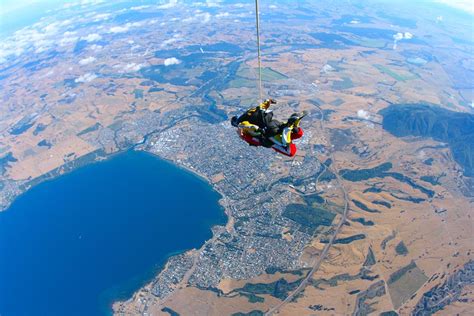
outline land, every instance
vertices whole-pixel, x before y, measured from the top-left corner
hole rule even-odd
[[[69,35],[59,34],[53,41],[65,43],[43,51],[38,47],[26,48],[35,51],[2,61],[0,69],[1,95],[0,142],[0,205],[3,210],[21,193],[43,181],[125,150],[145,150],[204,177],[222,196],[220,202],[228,217],[227,225],[212,227],[213,237],[200,247],[171,257],[161,272],[127,301],[114,303],[113,310],[120,315],[193,315],[258,315],[365,314],[374,312],[390,314],[472,312],[473,222],[469,210],[473,209],[473,183],[467,163],[456,155],[448,140],[429,133],[413,133],[408,130],[420,130],[419,124],[402,127],[404,133],[395,133],[385,122],[387,111],[403,111],[405,104],[419,104],[423,110],[435,106],[452,115],[472,116],[472,66],[468,62],[473,43],[469,38],[469,21],[444,10],[425,13],[417,7],[397,8],[406,19],[384,14],[386,8],[374,3],[365,6],[336,2],[330,6],[313,2],[294,7],[283,3],[274,8],[267,7],[261,21],[265,25],[263,84],[266,95],[276,98],[275,115],[282,119],[297,111],[310,111],[302,123],[306,135],[297,144],[299,152],[292,160],[266,149],[249,147],[237,137],[227,120],[257,102],[255,49],[252,6],[225,5],[226,14],[219,16],[214,9],[173,7],[164,9],[153,6],[116,13],[107,4],[76,9],[73,16],[67,9],[58,16],[70,21]],[[63,22],[50,19],[37,26],[43,33]],[[412,32],[415,37],[394,42],[396,32]],[[458,144],[466,144],[465,132],[455,127]],[[427,110],[407,123],[423,121]],[[101,39],[88,42],[88,34],[100,34]],[[435,113],[433,121],[444,120],[444,113]],[[119,26],[128,30],[123,32],[104,31]],[[100,11],[115,13],[108,17],[97,17]],[[446,22],[436,20],[437,13],[445,15]]]
[[[440,142],[448,143],[450,147],[453,158],[464,168],[464,173],[469,176],[474,175],[474,114],[456,112],[441,108],[422,104],[407,104],[405,105],[392,105],[382,110],[383,120],[383,128],[398,137],[409,136],[413,136],[430,137]],[[429,178],[426,175],[423,181]]]

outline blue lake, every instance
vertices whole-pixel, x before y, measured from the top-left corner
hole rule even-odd
[[[205,181],[191,173],[144,152],[129,151],[115,156],[105,161],[92,164],[36,186],[18,198],[7,211],[0,213],[0,315],[104,315],[110,313],[110,305],[113,300],[130,296],[137,289],[152,278],[171,254],[200,246],[211,237],[211,226],[225,223],[225,215],[218,203],[220,196]]]

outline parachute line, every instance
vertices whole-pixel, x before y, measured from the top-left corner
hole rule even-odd
[[[262,73],[261,62],[260,41],[260,36],[259,9],[259,5],[258,0],[255,0],[256,18],[256,23],[257,39],[257,43],[258,63],[258,86],[260,102],[264,101],[263,100],[262,93]]]

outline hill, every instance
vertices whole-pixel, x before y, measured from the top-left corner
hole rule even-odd
[[[423,104],[399,104],[390,106],[378,112],[383,116],[383,128],[397,137],[412,136],[430,137],[435,140],[447,143],[450,147],[454,158],[464,169],[465,175],[470,177],[474,176],[474,115],[468,113],[456,112],[434,106]]]

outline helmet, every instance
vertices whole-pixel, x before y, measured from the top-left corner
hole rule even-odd
[[[276,104],[276,101],[275,100],[270,98],[271,99],[265,99],[262,103],[262,104],[266,110],[267,109],[269,108],[271,104]]]
[[[233,116],[231,119],[231,125],[235,127],[239,126],[238,125],[238,118],[237,116]]]

